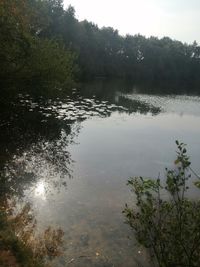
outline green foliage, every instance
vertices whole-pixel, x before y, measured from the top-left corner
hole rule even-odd
[[[190,168],[190,163],[185,144],[176,141],[177,147],[177,158],[175,161],[176,168],[172,170],[166,168],[166,184],[161,183],[161,179],[159,178],[155,180],[138,177],[132,178],[127,182],[136,196],[137,202],[137,208],[128,207],[127,203],[123,212],[127,218],[127,222],[134,231],[138,242],[145,247],[150,249],[152,255],[157,265],[161,267],[182,266],[191,266],[195,267],[200,266],[200,244],[199,240],[200,234],[200,200],[192,200],[187,197],[185,193],[189,190],[188,183],[188,179],[192,176],[189,172]],[[199,187],[199,181],[197,181],[195,186]]]
[[[52,25],[53,16],[58,17],[63,10],[61,3],[61,1],[43,1],[31,0],[27,1],[21,0],[18,1],[4,0],[0,2],[0,36],[1,40],[0,47],[0,61],[1,65],[0,74],[0,82],[5,81],[12,81],[16,83],[16,81],[31,81],[35,79],[54,83],[70,87],[74,79],[75,68],[75,53],[73,53],[59,40],[54,36],[41,37],[41,32],[42,32]]]
[[[33,79],[45,80],[49,82],[55,82],[63,84],[68,85],[68,86],[73,84],[73,80],[75,68],[74,62],[75,58],[75,55],[69,51],[66,50],[61,43],[56,42],[52,40],[45,39],[43,40],[36,40],[31,44],[30,53],[29,59],[23,71],[26,77]]]

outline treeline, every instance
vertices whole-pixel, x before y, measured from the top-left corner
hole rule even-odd
[[[76,19],[74,7],[69,6],[65,11],[62,0],[2,0],[0,6],[0,21],[1,25],[0,32],[1,37],[0,50],[1,70],[0,75],[0,79],[7,77],[15,77],[20,78],[25,77],[49,79],[55,81],[68,82],[72,80],[75,72],[79,80],[90,79],[96,77],[100,77],[125,78],[135,80],[143,80],[160,83],[169,82],[177,84],[186,84],[190,87],[199,87],[200,83],[200,46],[195,42],[192,44],[187,44],[165,37],[161,39],[154,37],[147,38],[141,35],[129,35],[123,36],[119,35],[118,31],[110,27],[98,28],[98,26],[85,20],[80,22]]]

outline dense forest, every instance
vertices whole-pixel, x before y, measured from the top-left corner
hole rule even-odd
[[[123,36],[119,35],[118,31],[110,27],[104,27],[100,29],[98,26],[85,20],[80,22],[76,19],[74,7],[70,6],[66,9],[64,9],[62,0],[1,0],[0,5],[0,61],[1,65],[0,72],[0,83],[4,85],[15,83],[18,81],[28,83],[35,81],[44,81],[53,82],[55,86],[61,85],[67,87],[72,86],[74,80],[80,81],[98,77],[123,78],[135,81],[142,80],[155,83],[171,83],[181,85],[186,85],[190,88],[200,88],[200,47],[195,40],[192,44],[188,44],[165,37],[161,39],[154,37],[147,38],[138,34],[133,36],[129,35]]]

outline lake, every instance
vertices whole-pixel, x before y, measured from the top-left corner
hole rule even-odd
[[[23,202],[27,201],[31,203],[40,229],[49,225],[60,227],[64,230],[64,255],[56,262],[54,266],[139,266],[139,262],[148,267],[146,252],[137,245],[129,226],[124,223],[125,219],[122,213],[125,203],[134,203],[134,199],[126,184],[128,179],[133,176],[156,177],[165,177],[165,167],[172,168],[176,153],[175,140],[180,140],[187,144],[188,153],[191,158],[193,169],[200,174],[199,160],[200,156],[200,97],[196,95],[187,95],[180,92],[176,94],[164,94],[160,91],[128,84],[120,81],[104,81],[100,80],[82,85],[80,89],[73,89],[70,94],[47,99],[37,94],[35,97],[23,93],[19,94],[7,109],[1,106],[0,161],[2,171],[7,180],[7,186],[12,193]]]

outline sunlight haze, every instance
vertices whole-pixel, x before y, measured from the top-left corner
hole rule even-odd
[[[200,40],[199,34],[200,30],[200,0],[142,0],[126,0],[122,1],[106,0],[97,1],[91,0],[64,0],[65,7],[71,5],[75,8],[76,16],[80,21],[86,19],[96,24],[100,27],[109,26],[119,30],[119,33],[123,35],[127,34],[131,34],[133,35],[139,33],[148,37],[152,35],[160,38],[164,36],[169,36],[170,38],[179,40],[185,42],[192,43],[195,39],[199,44]]]

